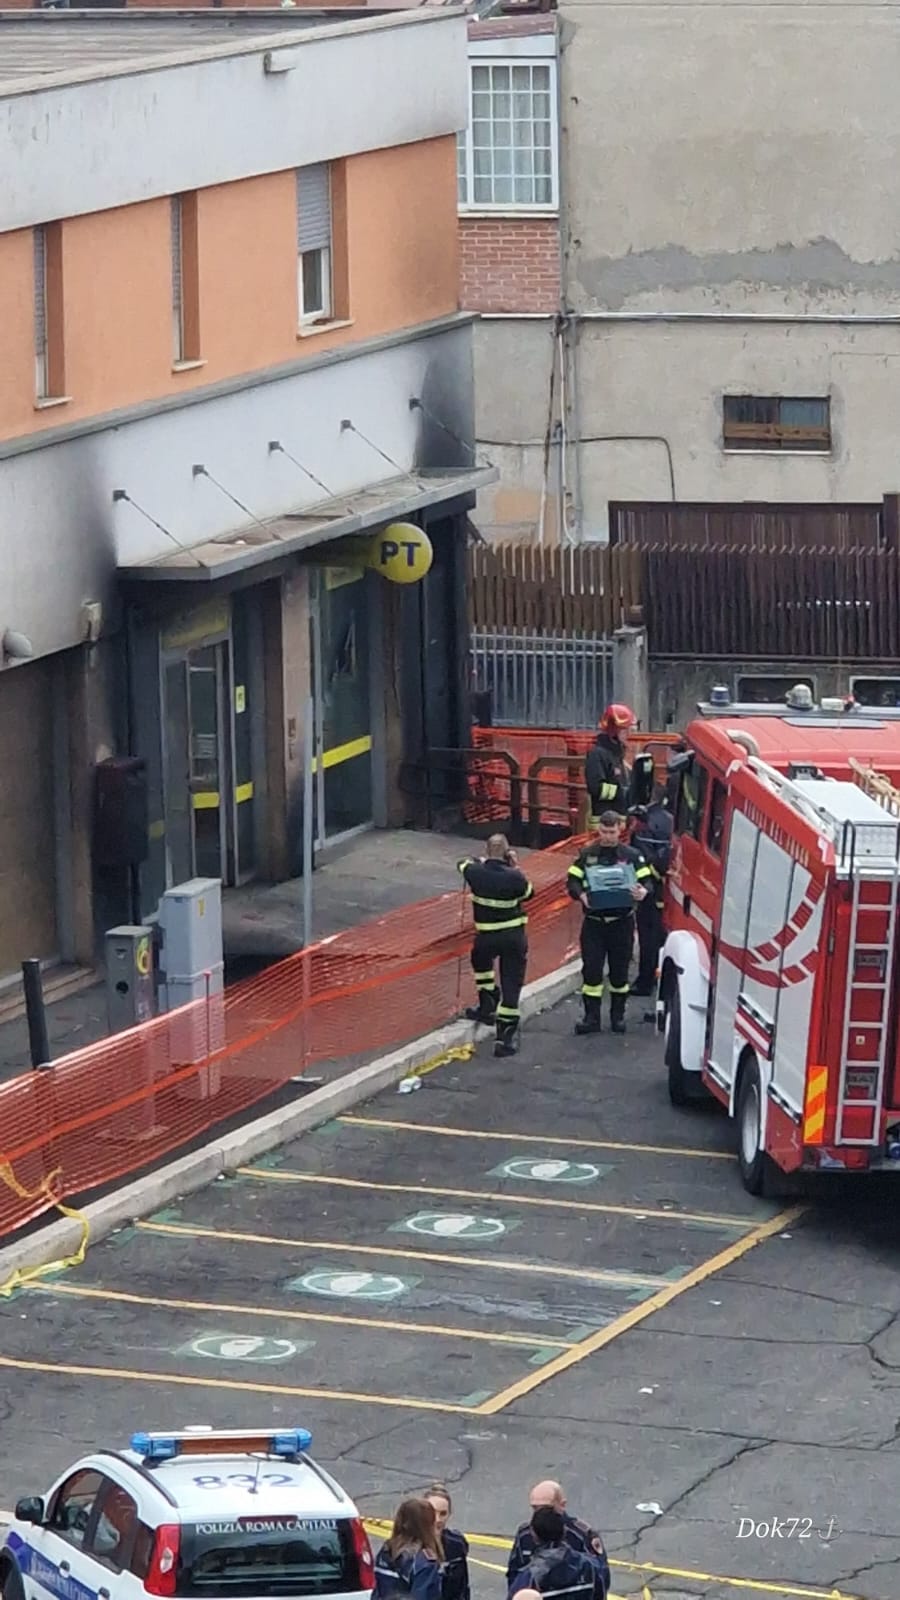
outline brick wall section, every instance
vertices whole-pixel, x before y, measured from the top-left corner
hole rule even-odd
[[[462,309],[480,312],[555,312],[559,307],[559,226],[557,218],[502,217],[477,218],[461,215],[459,219],[461,272],[460,301]]]

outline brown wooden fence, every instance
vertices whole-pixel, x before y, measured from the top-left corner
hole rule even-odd
[[[745,550],[658,548],[642,551],[642,592],[649,647],[653,654],[713,658],[813,658],[839,660],[879,660],[900,656],[900,559],[896,551],[854,550]]]
[[[472,547],[469,564],[469,607],[471,626],[481,629],[609,634],[625,623],[640,623],[642,553],[635,548],[592,545],[565,548],[511,543]]]
[[[634,544],[642,547],[679,546],[780,550],[815,548],[841,550],[897,546],[897,495],[889,495],[883,503],[853,504],[718,503],[614,502],[609,505],[610,537],[612,544]]]
[[[647,623],[649,649],[653,655],[716,659],[811,659],[865,661],[900,659],[900,555],[896,550],[656,548],[588,546],[566,549],[518,545],[475,547],[470,556],[469,583],[470,620],[474,629],[607,635],[624,623]]]

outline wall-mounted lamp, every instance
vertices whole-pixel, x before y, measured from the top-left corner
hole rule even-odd
[[[300,52],[298,48],[285,48],[266,51],[263,56],[263,70],[266,75],[277,75],[287,73],[293,70],[298,66],[300,59]]]
[[[34,650],[32,643],[28,637],[21,633],[7,628],[3,634],[0,643],[4,660],[23,661],[33,658]]]

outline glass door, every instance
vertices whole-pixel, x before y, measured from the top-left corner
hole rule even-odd
[[[202,877],[220,877],[227,883],[232,881],[228,860],[226,795],[230,792],[227,769],[229,765],[224,713],[227,645],[225,642],[189,651],[187,656],[190,739],[190,786],[193,829],[194,875]]]
[[[320,843],[372,823],[372,747],[370,697],[369,583],[365,572],[330,568],[317,573],[313,599],[313,677],[316,712],[316,836]]]

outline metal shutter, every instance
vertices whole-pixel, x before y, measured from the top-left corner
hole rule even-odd
[[[173,307],[180,312],[182,301],[182,203],[181,196],[172,196],[171,201],[171,239]]]
[[[0,974],[15,970],[28,957],[50,957],[57,953],[55,819],[53,771],[53,661],[45,660],[2,671],[0,675]]]
[[[33,231],[34,257],[34,334],[36,355],[40,360],[45,356],[47,344],[46,289],[46,239],[44,227],[36,227]]]
[[[327,164],[317,164],[297,170],[297,253],[330,248],[331,240],[331,218],[329,169]]]

